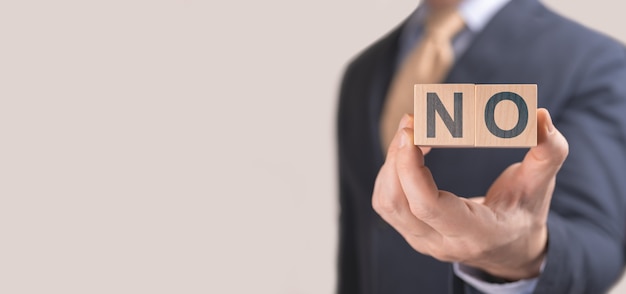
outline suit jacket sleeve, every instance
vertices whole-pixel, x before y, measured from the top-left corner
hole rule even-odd
[[[580,66],[581,72],[572,96],[554,119],[557,127],[567,138],[570,148],[570,153],[557,177],[557,182],[548,221],[549,236],[546,265],[534,293],[604,293],[621,274],[624,263],[624,243],[626,199],[626,54],[624,47],[614,42],[603,39],[596,42]]]

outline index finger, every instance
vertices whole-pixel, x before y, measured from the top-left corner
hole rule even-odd
[[[406,128],[401,130],[402,139],[396,155],[395,161],[397,174],[408,201],[411,210],[414,215],[444,235],[457,235],[461,230],[465,230],[472,220],[472,211],[469,207],[466,201],[449,192],[439,190],[434,180],[430,171],[424,164],[424,156],[420,148],[407,142],[412,142],[413,136],[412,128]]]

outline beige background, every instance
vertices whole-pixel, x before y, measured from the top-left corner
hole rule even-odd
[[[416,1],[350,0],[293,1],[289,0],[251,1],[132,0],[80,1],[0,1],[0,293],[331,293],[334,286],[337,206],[334,146],[334,118],[338,83],[345,61],[394,26],[416,6]],[[591,1],[549,0],[549,4],[564,13],[626,41],[622,2],[605,0]]]

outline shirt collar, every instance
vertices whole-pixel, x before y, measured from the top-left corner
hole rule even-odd
[[[465,22],[467,28],[474,33],[480,32],[499,10],[511,0],[464,0],[459,5],[458,11]],[[409,21],[409,27],[422,27],[428,14],[429,7],[423,2],[419,6],[414,14]]]
[[[512,0],[464,0],[459,6],[459,11],[467,26],[472,32],[480,32],[500,9]]]

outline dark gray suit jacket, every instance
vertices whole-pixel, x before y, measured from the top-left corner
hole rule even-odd
[[[555,124],[570,142],[570,154],[558,176],[548,222],[549,238],[546,266],[536,288],[536,293],[600,293],[606,291],[618,277],[623,268],[626,200],[626,51],[621,44],[557,15],[535,0],[513,0],[496,15],[457,61],[447,78],[446,83],[523,83],[538,84],[538,105],[550,110]],[[362,293],[445,293],[451,290],[462,293],[463,283],[453,277],[451,266],[415,252],[394,229],[381,220],[371,207],[371,197],[375,177],[384,160],[380,147],[379,126],[380,112],[394,71],[400,29],[398,28],[365,50],[349,64],[342,83],[338,113],[338,130],[341,210],[338,291],[343,294]],[[522,159],[527,149],[435,149],[425,158],[440,188],[467,197],[484,195],[492,182],[507,166]]]

